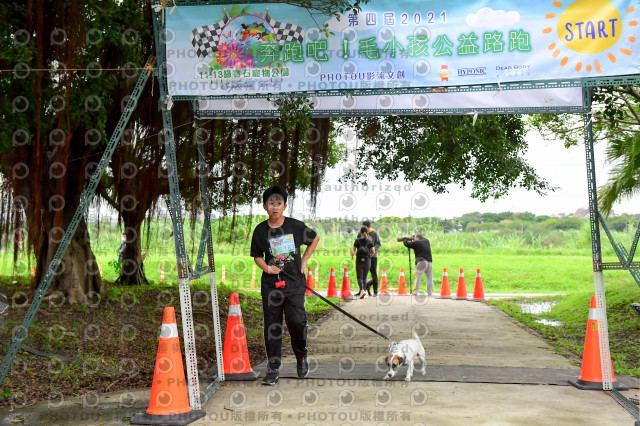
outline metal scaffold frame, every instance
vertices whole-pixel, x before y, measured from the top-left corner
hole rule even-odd
[[[195,141],[198,153],[198,170],[204,215],[204,224],[195,269],[187,255],[182,222],[182,213],[177,170],[176,148],[171,111],[173,101],[192,101],[228,98],[273,98],[289,96],[315,96],[401,94],[411,93],[418,94],[440,93],[445,89],[435,87],[383,89],[315,91],[303,93],[209,96],[171,96],[168,91],[166,53],[165,1],[151,0],[158,66],[154,68],[155,58],[149,58],[137,82],[99,163],[81,197],[80,203],[50,264],[47,269],[24,319],[16,331],[12,342],[0,365],[0,384],[4,380],[48,289],[81,219],[85,214],[99,182],[118,144],[151,72],[159,79],[170,195],[166,198],[173,225],[180,298],[190,408],[200,409],[224,380],[222,347],[213,244],[210,218],[211,210],[206,179],[206,167],[202,151],[204,131],[200,127],[200,117],[223,118],[242,118],[241,114],[234,114],[199,111],[194,101],[193,108],[196,119]],[[592,123],[592,87],[636,84],[640,84],[640,75],[628,76],[545,81],[474,85],[446,87],[446,92],[511,90],[570,87],[583,87],[583,108],[569,109],[560,107],[497,109],[480,110],[470,108],[450,109],[432,112],[438,115],[553,113],[582,113],[584,121],[591,242],[595,291],[599,324],[601,365],[603,376],[603,390],[612,390],[612,368],[610,363],[605,291],[603,271],[611,269],[629,270],[640,287],[640,262],[633,261],[640,236],[640,222],[629,251],[620,243],[615,242],[604,219],[598,210]],[[217,377],[209,387],[200,392],[189,280],[201,277],[209,273],[217,363]],[[618,262],[603,262],[600,235],[600,224],[604,229],[618,257]],[[178,5],[224,4],[228,2],[199,0],[175,0]],[[349,111],[328,111],[325,116],[349,116]],[[612,395],[618,401],[626,398],[613,390]],[[279,114],[275,111],[262,115],[273,118]],[[206,247],[208,266],[202,267]],[[396,114],[408,114],[410,111],[396,111]],[[367,111],[364,115],[376,115],[374,111]],[[632,414],[638,419],[638,408]]]

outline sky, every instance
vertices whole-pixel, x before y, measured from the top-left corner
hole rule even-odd
[[[490,199],[483,203],[472,198],[470,188],[464,189],[456,185],[448,185],[448,194],[436,194],[423,184],[410,184],[401,180],[391,181],[381,181],[373,178],[373,172],[368,172],[370,188],[339,183],[338,179],[345,167],[343,163],[328,171],[320,194],[316,212],[316,218],[375,219],[386,216],[454,218],[472,212],[529,212],[539,215],[573,214],[578,208],[588,208],[588,196],[585,153],[583,145],[566,149],[561,141],[545,141],[536,133],[531,130],[527,136],[529,150],[525,156],[541,177],[547,179],[557,190],[544,196],[521,189],[514,189],[501,199]],[[605,143],[595,145],[596,179],[598,187],[605,182],[611,166],[604,162]],[[306,219],[312,217],[308,204],[309,195],[305,193],[289,204],[291,216]],[[640,196],[615,205],[614,214],[629,213],[640,213]],[[254,206],[254,212],[261,212],[261,206]]]

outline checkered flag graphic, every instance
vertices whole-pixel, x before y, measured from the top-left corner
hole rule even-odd
[[[224,17],[219,21],[211,25],[195,28],[191,33],[191,42],[196,50],[197,56],[203,58],[209,55],[214,56],[218,49],[218,45],[223,28],[231,20],[225,10]]]
[[[275,20],[271,18],[267,8],[264,18],[267,22],[274,30],[276,37],[280,44],[284,42],[295,42],[302,43],[304,39],[304,30],[302,27],[292,24],[280,22]]]

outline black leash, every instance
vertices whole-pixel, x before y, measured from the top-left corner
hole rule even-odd
[[[374,333],[380,337],[390,342],[393,342],[390,338],[382,334],[363,322],[347,312],[323,296],[310,287],[306,286],[307,289],[326,303],[339,311],[356,322]]]
[[[320,294],[313,289],[309,287],[305,284],[306,289],[307,289],[326,303],[339,311],[351,319],[374,333],[378,336],[388,341],[393,343],[393,341],[388,337],[384,335],[379,332],[355,317],[344,310]],[[295,280],[291,275],[281,269],[281,274],[286,275]]]

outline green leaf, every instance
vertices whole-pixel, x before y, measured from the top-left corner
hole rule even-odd
[[[239,5],[235,4],[234,4],[231,9],[230,16],[231,18],[235,18],[241,14],[241,9]]]
[[[250,12],[250,6],[245,6],[247,7],[243,8],[241,14],[244,15],[249,14]]]

